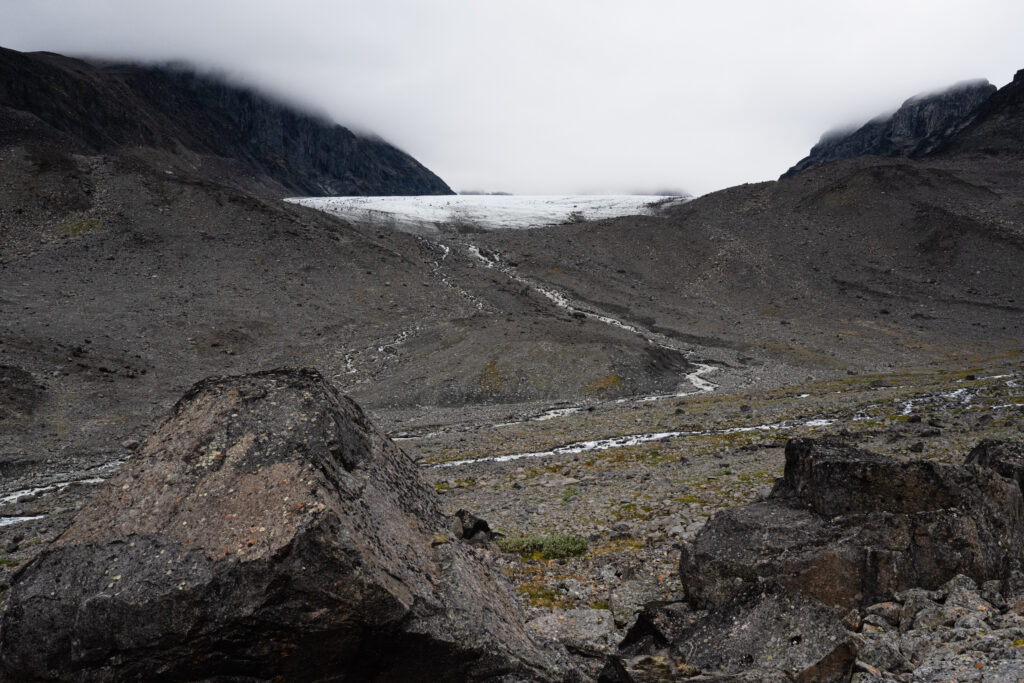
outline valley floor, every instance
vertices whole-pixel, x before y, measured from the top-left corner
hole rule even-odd
[[[569,534],[586,538],[586,549],[578,556],[546,560],[538,553],[503,552],[497,543],[486,544],[486,553],[512,579],[531,618],[568,613],[574,622],[583,608],[600,617],[587,636],[596,658],[580,660],[598,667],[597,653],[610,651],[642,604],[681,596],[678,569],[680,543],[691,539],[714,512],[763,497],[782,473],[784,444],[789,438],[838,436],[874,451],[902,457],[957,462],[982,438],[1020,438],[1024,430],[1024,362],[1020,357],[986,358],[956,369],[922,368],[889,375],[849,375],[844,378],[739,393],[719,392],[624,402],[609,401],[519,422],[458,424],[397,439],[438,493],[449,514],[465,508],[489,522],[492,529],[511,538]],[[118,462],[81,471],[57,467],[22,477],[5,477],[0,505],[0,586],[9,582],[13,572],[61,532],[90,494],[117,468]]]

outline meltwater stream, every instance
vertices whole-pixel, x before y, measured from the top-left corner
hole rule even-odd
[[[475,245],[470,244],[466,246],[469,254],[487,267],[497,270],[514,281],[527,287],[543,295],[558,307],[572,314],[580,315],[634,334],[638,336],[650,345],[689,355],[690,351],[677,345],[663,335],[642,329],[635,325],[611,317],[585,307],[569,298],[562,293],[542,286],[519,274],[511,267],[501,263],[500,258],[485,254]],[[705,378],[709,374],[715,372],[717,368],[706,363],[691,362],[697,369],[683,377],[693,390],[679,390],[673,393],[636,398],[630,397],[616,400],[620,403],[637,401],[642,402],[670,398],[679,398],[695,394],[713,391],[718,386]]]
[[[515,460],[565,454],[574,454],[599,451],[679,438],[689,436],[701,436],[720,435],[760,431],[772,431],[794,427],[821,427],[833,424],[836,420],[820,418],[803,421],[791,420],[768,424],[711,430],[683,431],[669,431],[630,435],[603,439],[578,441],[548,450],[445,462],[432,465],[441,468],[488,462],[506,462]]]

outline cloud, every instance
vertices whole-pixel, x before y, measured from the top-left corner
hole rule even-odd
[[[827,128],[861,122],[919,92],[980,76],[1002,85],[1024,64],[1024,45],[1017,34],[1024,21],[1024,4],[1011,0],[865,0],[856,3],[728,1],[702,4],[662,1],[561,0],[557,2],[401,1],[356,2],[236,0],[142,3],[129,0],[52,0],[8,3],[0,30],[0,45],[16,49],[151,60],[183,59],[221,71],[362,130],[373,131],[411,153],[455,187],[535,193],[632,191],[672,186],[700,193],[734,184],[774,178],[802,156]]]

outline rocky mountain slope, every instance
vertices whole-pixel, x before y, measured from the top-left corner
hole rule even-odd
[[[239,87],[183,68],[85,62],[49,53],[23,53],[0,48],[0,131],[7,145],[19,138],[37,140],[46,135],[62,151],[117,153],[139,157],[161,168],[272,195],[356,195],[453,194],[446,184],[414,159],[378,138],[357,135],[345,128],[300,111],[247,88]]]
[[[961,133],[948,139],[944,144],[935,150],[933,156],[942,157],[968,157],[976,159],[994,158],[1009,163],[1019,163],[1024,151],[1024,69],[1015,74],[1013,81],[993,95],[979,108],[971,122]]]
[[[550,283],[569,295],[686,343],[719,349],[717,358],[732,363],[771,356],[776,368],[781,361],[806,368],[809,375],[866,368],[867,359],[876,359],[875,370],[982,350],[992,354],[1019,348],[1024,322],[1024,276],[1015,264],[1024,258],[1024,201],[1018,143],[1024,92],[1020,76],[993,96],[971,124],[934,153],[917,160],[865,156],[837,161],[773,182],[729,188],[668,209],[661,217],[637,217],[563,226],[528,235],[520,232],[490,233],[473,238],[516,267],[517,273]]]
[[[873,119],[854,131],[838,130],[825,133],[808,155],[783,174],[783,178],[829,162],[866,155],[893,157],[918,157],[932,152],[973,121],[979,110],[997,89],[985,80],[963,82],[939,93],[919,95],[905,101],[896,112]]]

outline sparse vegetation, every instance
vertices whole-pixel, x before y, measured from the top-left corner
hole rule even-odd
[[[592,395],[602,395],[611,393],[619,390],[622,386],[622,378],[616,374],[611,374],[593,381],[587,384],[585,388],[586,393]]]
[[[587,550],[588,544],[585,538],[570,534],[560,533],[556,534],[531,536],[512,536],[498,539],[497,543],[501,551],[515,553],[526,559],[543,559],[547,560],[573,557],[583,555]]]
[[[61,234],[75,236],[86,233],[101,230],[102,228],[102,222],[97,219],[79,219],[81,220],[70,221],[62,225],[60,229]]]

